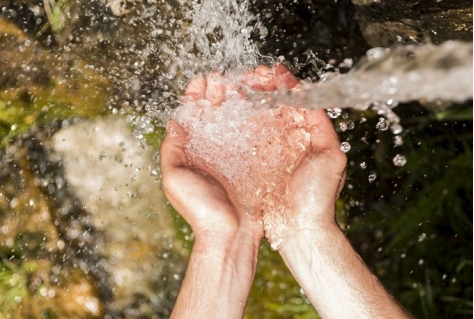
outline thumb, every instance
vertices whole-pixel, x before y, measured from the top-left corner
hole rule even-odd
[[[292,73],[287,67],[282,64],[278,64],[273,70],[273,77],[274,85],[275,85],[277,89],[291,89],[295,87],[300,83],[298,79]]]
[[[185,153],[184,149],[185,149],[187,135],[185,131],[177,122],[173,120],[169,120],[166,127],[166,134],[161,146],[160,155],[161,153],[161,164],[162,172],[165,173],[175,168],[186,166],[187,162]]]

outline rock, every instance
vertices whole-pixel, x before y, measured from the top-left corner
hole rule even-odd
[[[96,263],[97,258],[93,256],[84,259],[80,251],[90,247],[90,243],[83,241],[79,242],[76,238],[69,238],[67,230],[81,234],[93,233],[93,229],[85,222],[80,224],[74,222],[84,217],[80,208],[75,207],[73,198],[68,194],[61,175],[61,170],[56,166],[46,164],[44,150],[39,144],[42,139],[40,134],[17,140],[0,152],[0,247],[0,271],[1,275],[0,286],[0,316],[7,318],[30,318],[51,317],[98,318],[104,315],[104,305],[109,294],[107,288],[100,284],[101,271],[100,266],[86,272],[81,269]],[[67,226],[60,227],[60,222],[63,211],[70,218]],[[51,183],[51,171],[55,172],[54,176],[55,183]],[[60,209],[54,204],[64,200]]]
[[[425,0],[420,1],[412,0],[407,1],[379,0],[352,0],[357,12],[356,17],[365,40],[373,47],[388,47],[397,44],[431,42],[435,44],[439,44],[445,41],[454,39],[472,42],[472,3],[465,1],[447,1]]]
[[[63,162],[65,178],[69,186],[80,200],[90,218],[90,222],[100,235],[94,240],[95,246],[94,253],[101,257],[100,264],[109,275],[109,285],[113,293],[113,300],[109,306],[113,313],[132,316],[137,310],[142,315],[166,312],[166,307],[170,307],[169,294],[173,284],[166,287],[161,280],[166,268],[166,263],[171,262],[167,257],[173,248],[175,233],[173,224],[166,206],[166,200],[161,189],[158,163],[153,158],[152,151],[143,149],[131,133],[124,120],[118,117],[109,117],[104,119],[80,123],[61,130],[52,137],[47,146],[52,152],[51,159]],[[172,272],[178,274],[183,270],[177,266]]]

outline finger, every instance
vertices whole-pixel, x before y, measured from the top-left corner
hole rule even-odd
[[[186,141],[186,135],[185,131],[179,124],[172,120],[169,120],[167,124],[166,131],[166,135],[161,145],[160,153],[161,165],[163,175],[175,169],[180,167],[187,166],[187,161],[184,149]]]
[[[298,79],[292,73],[287,67],[282,64],[278,64],[273,70],[273,82],[276,88],[278,89],[282,88],[283,89],[291,89],[298,85],[300,83]]]
[[[225,80],[223,76],[217,72],[212,72],[207,76],[206,81],[207,85],[205,91],[205,99],[211,102],[211,105],[215,106],[219,106],[224,102],[226,93],[225,84]]]
[[[273,83],[273,79],[272,70],[265,66],[261,65],[254,70],[249,70],[244,73],[244,78],[241,83],[245,85],[256,91],[273,91],[277,89]]]
[[[254,81],[262,87],[264,91],[275,91],[277,88],[274,83],[273,70],[265,66],[261,65],[260,65],[255,69],[255,73],[254,71],[255,76]]]
[[[199,76],[194,78],[193,78],[188,85],[185,91],[185,97],[194,102],[204,99],[206,90],[206,81],[204,77],[203,76]]]
[[[249,88],[254,91],[264,91],[263,87],[257,82],[254,70],[248,70],[243,73],[243,78],[241,82],[243,86]]]

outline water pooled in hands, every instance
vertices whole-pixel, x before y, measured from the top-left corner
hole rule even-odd
[[[173,118],[189,132],[186,150],[189,163],[211,173],[226,187],[231,196],[244,212],[257,218],[262,217],[267,238],[271,241],[272,249],[278,249],[285,235],[286,215],[284,209],[289,179],[300,159],[310,150],[311,130],[316,124],[311,122],[308,110],[285,107],[264,111],[253,108],[252,103],[235,96],[218,107],[212,105],[207,101],[203,100],[196,103],[185,103],[174,112]]]

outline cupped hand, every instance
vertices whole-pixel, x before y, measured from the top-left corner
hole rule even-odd
[[[260,238],[264,236],[262,222],[258,217],[248,215],[238,198],[228,192],[233,190],[226,181],[206,166],[189,159],[186,153],[188,131],[173,120],[169,120],[166,129],[166,135],[161,146],[161,161],[162,181],[165,194],[172,205],[191,226],[196,237],[207,237],[232,235],[237,231],[243,230],[255,237]],[[190,82],[181,101],[196,103],[202,101],[208,101],[214,106],[218,106],[231,97],[236,95],[245,100],[245,90],[241,90],[229,81],[224,81],[223,75],[213,72],[205,77],[197,77]],[[272,90],[276,89],[272,76],[272,71],[265,67],[259,67],[255,70],[248,70],[240,84],[253,90],[267,90],[270,85]],[[287,81],[284,76],[275,84],[279,87],[294,86],[297,81],[293,76]]]
[[[340,192],[344,186],[347,158],[340,148],[340,142],[332,123],[324,110],[314,110],[310,116],[315,124],[311,133],[311,147],[308,153],[303,157],[293,173],[288,184],[288,194],[290,199],[287,206],[286,211],[289,217],[288,226],[292,231],[305,228],[317,229],[331,223],[335,223],[335,203]]]
[[[162,181],[165,194],[171,204],[191,226],[197,238],[217,234],[222,235],[233,234],[242,224],[246,224],[236,207],[230,200],[226,190],[215,177],[201,169],[190,164],[185,154],[186,138],[187,132],[174,121],[170,120],[167,124],[166,135],[161,147],[161,161]],[[252,223],[248,224],[258,236],[259,234],[259,225]]]

